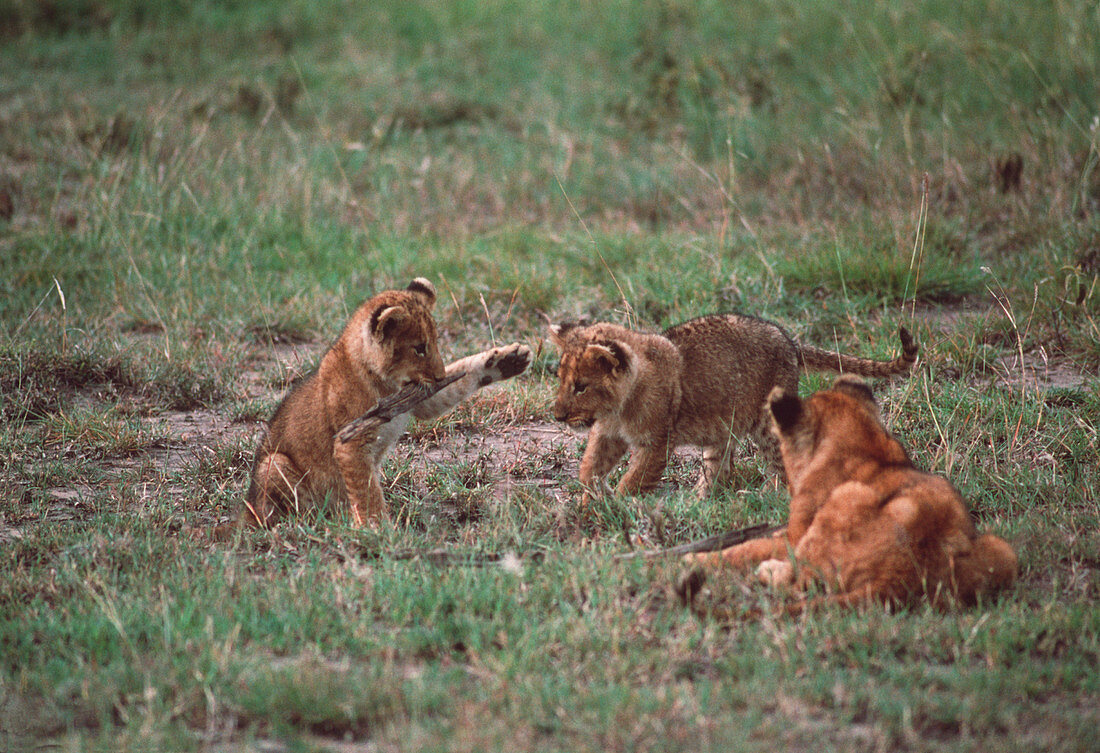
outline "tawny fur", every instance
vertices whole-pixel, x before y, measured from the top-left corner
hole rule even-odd
[[[464,358],[444,368],[431,310],[435,302],[435,289],[428,281],[418,277],[404,290],[384,291],[365,302],[353,314],[338,340],[323,356],[317,370],[291,390],[276,411],[256,453],[248,495],[237,524],[269,526],[285,515],[315,509],[326,502],[336,510],[345,504],[356,527],[384,519],[387,509],[380,481],[379,467],[384,455],[405,430],[410,416],[405,414],[346,443],[334,437],[339,430],[372,407],[381,397],[394,393],[407,383],[428,383],[460,371],[467,374],[414,408],[411,414],[423,419],[442,415],[484,385],[522,373],[532,359],[530,349],[516,343]]]
[[[884,427],[870,389],[856,376],[842,376],[830,390],[819,391],[806,400],[777,387],[768,401],[790,484],[791,498],[788,527],[773,536],[746,542],[719,552],[689,556],[686,561],[706,566],[748,569],[756,565],[758,578],[769,585],[789,587],[800,596],[812,582],[821,584],[830,594],[807,601],[803,595],[786,610],[796,613],[816,603],[854,604],[869,601],[891,604],[912,604],[926,598],[939,608],[958,601],[965,604],[1014,582],[1018,561],[1011,547],[997,536],[978,534],[958,491],[944,478],[915,469],[904,449]]]
[[[550,337],[563,354],[558,371],[560,383],[554,407],[554,418],[575,427],[592,427],[580,468],[585,503],[629,449],[631,453],[628,469],[617,487],[620,494],[642,494],[658,484],[672,450],[685,444],[702,447],[703,468],[696,490],[705,496],[714,485],[728,483],[732,473],[732,448],[734,437],[751,437],[782,480],[783,467],[776,440],[769,432],[765,401],[773,387],[797,393],[800,369],[843,371],[869,376],[889,376],[911,370],[919,348],[904,327],[899,331],[904,352],[895,360],[881,361],[851,357],[797,343],[775,323],[736,314],[704,316],[656,334],[634,331],[611,323],[551,326]]]

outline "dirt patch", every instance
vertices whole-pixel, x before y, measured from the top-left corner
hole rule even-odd
[[[142,451],[104,458],[97,462],[94,481],[45,488],[44,493],[51,503],[43,518],[54,522],[85,518],[94,511],[96,498],[106,494],[140,510],[167,497],[176,499],[193,496],[194,486],[186,474],[196,467],[207,467],[221,477],[220,486],[238,483],[244,470],[236,471],[234,465],[247,470],[247,463],[240,451],[241,446],[249,446],[262,430],[260,422],[233,422],[224,413],[209,409],[190,411],[173,411],[141,420],[151,435],[159,438]],[[8,533],[0,528],[0,540]]]
[[[1070,390],[1084,388],[1089,380],[1094,376],[1067,359],[1050,357],[1040,348],[1038,352],[1015,353],[1002,356],[997,359],[997,372],[991,381],[995,384],[1009,387],[1041,392],[1053,390]]]
[[[911,310],[913,320],[924,325],[934,332],[946,334],[957,332],[962,328],[975,326],[977,322],[986,320],[996,314],[993,305],[982,302],[973,301],[971,302],[961,302],[955,305],[947,306],[936,304],[919,304]]]
[[[451,432],[427,441],[405,437],[397,443],[383,469],[390,483],[400,483],[401,479],[394,471],[398,468],[406,468],[415,475],[430,475],[431,471],[442,466],[468,470],[478,478],[493,485],[493,499],[503,499],[519,490],[539,491],[553,499],[564,501],[562,478],[576,478],[578,464],[575,448],[584,439],[545,421],[506,426],[491,432]]]
[[[316,342],[276,342],[259,349],[250,366],[241,375],[242,397],[250,399],[268,398],[274,400],[280,399],[290,385],[305,376],[315,368],[326,346]]]
[[[973,380],[976,387],[986,387],[992,385],[1039,392],[1080,389],[1096,376],[1095,371],[1083,367],[1064,356],[1052,356],[1043,345],[1033,346],[1026,345],[1023,353],[1013,349],[1015,342],[1014,335],[1009,331],[1001,336],[997,346],[1003,353],[990,361],[988,373]],[[914,319],[936,335],[952,336],[962,332],[986,331],[991,323],[1003,320],[1004,314],[995,303],[977,302],[971,301],[952,306],[917,306],[912,313]]]

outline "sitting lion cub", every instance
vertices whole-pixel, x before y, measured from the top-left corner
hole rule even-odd
[[[792,586],[799,593],[816,580],[831,592],[830,596],[796,602],[787,609],[793,613],[816,603],[854,604],[865,601],[909,605],[925,597],[940,608],[955,600],[968,605],[981,595],[1012,584],[1017,574],[1017,557],[1008,543],[993,535],[978,535],[958,491],[945,479],[916,469],[900,444],[884,428],[871,390],[856,376],[840,376],[832,389],[817,392],[806,400],[777,387],[768,402],[790,483],[791,497],[788,528],[770,537],[752,540],[718,552],[689,556],[686,561],[711,566],[747,568],[758,564],[757,576],[767,584]]]
[[[531,359],[530,348],[517,344],[493,349],[458,360],[444,369],[431,312],[437,296],[431,282],[417,277],[403,290],[383,291],[357,308],[338,340],[324,355],[317,370],[289,392],[275,413],[257,451],[246,501],[238,523],[268,526],[284,514],[318,506],[328,498],[331,503],[347,504],[356,527],[385,517],[386,507],[378,471],[381,459],[408,425],[409,413],[398,416],[378,430],[345,442],[333,436],[379,401],[409,383],[430,383],[460,371],[465,375],[413,409],[412,414],[423,419],[441,415],[485,385],[517,375],[526,369]]]
[[[553,410],[555,419],[576,427],[592,427],[580,468],[580,481],[585,487],[583,502],[630,448],[630,464],[618,487],[618,493],[644,493],[658,484],[672,450],[681,445],[702,446],[704,467],[696,489],[703,496],[716,484],[728,483],[732,472],[731,453],[732,436],[751,436],[781,479],[784,471],[775,438],[770,435],[765,400],[774,386],[797,394],[800,368],[849,372],[878,377],[907,372],[915,362],[919,348],[905,328],[899,329],[903,353],[891,362],[850,357],[795,342],[781,327],[768,321],[731,313],[700,317],[656,334],[638,332],[608,323],[551,326],[549,335],[562,354],[558,373],[560,384]]]

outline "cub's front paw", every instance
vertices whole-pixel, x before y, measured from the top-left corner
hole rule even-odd
[[[484,373],[479,381],[482,386],[516,376],[526,370],[532,360],[532,351],[525,345],[515,343],[510,345],[493,349],[487,352],[488,356],[483,367]]]
[[[763,562],[757,567],[755,574],[759,581],[772,588],[788,585],[793,581],[794,572],[792,563],[787,560],[771,559]]]

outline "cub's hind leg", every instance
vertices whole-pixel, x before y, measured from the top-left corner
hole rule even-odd
[[[733,456],[731,444],[733,440],[724,445],[705,446],[702,453],[703,467],[698,481],[695,486],[695,492],[700,497],[704,497],[717,487],[729,484],[733,474]]]
[[[750,430],[750,436],[757,446],[760,453],[772,471],[776,474],[778,481],[784,485],[788,485],[788,478],[784,467],[778,439],[771,433],[771,418],[769,410],[766,406]]]
[[[280,452],[272,452],[258,459],[254,466],[250,488],[240,518],[241,524],[268,527],[276,522],[284,513],[299,510],[299,495],[304,475],[290,457]]]

